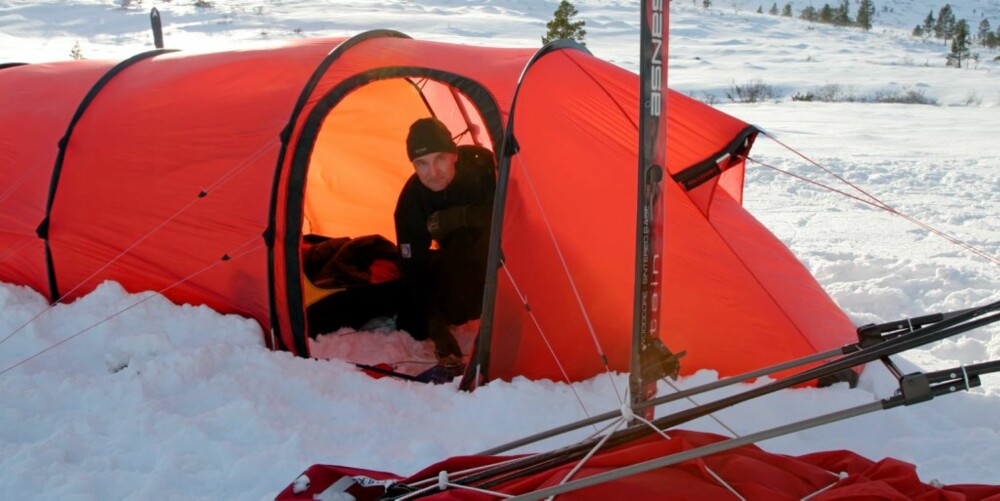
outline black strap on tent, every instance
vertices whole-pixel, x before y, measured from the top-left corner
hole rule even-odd
[[[675,181],[679,183],[688,191],[693,189],[721,174],[724,169],[724,164],[731,159],[741,158],[751,147],[755,138],[759,131],[756,127],[751,125],[742,130],[725,148],[705,160],[683,170],[672,176]]]
[[[137,54],[117,64],[102,76],[91,88],[81,101],[71,119],[64,135],[60,140],[58,144],[59,149],[52,174],[44,218],[37,229],[38,235],[45,240],[45,253],[50,292],[50,301],[54,303],[60,300],[61,295],[58,287],[50,243],[48,236],[49,221],[57,190],[65,158],[66,148],[76,126],[91,103],[110,81],[126,69],[139,61],[159,55],[177,51],[175,50],[160,49]]]

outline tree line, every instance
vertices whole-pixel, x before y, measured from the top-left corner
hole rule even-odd
[[[938,12],[936,18],[932,9],[922,22],[913,29],[912,35],[916,37],[941,39],[952,45],[947,58],[947,66],[961,67],[971,61],[978,63],[979,54],[971,51],[974,44],[993,50],[1000,48],[1000,27],[994,32],[988,19],[984,18],[980,21],[977,32],[973,33],[966,19],[957,19],[950,4],[945,4]],[[857,27],[867,31],[871,29],[876,10],[873,0],[859,0],[853,19],[850,0],[841,0],[834,7],[827,3],[818,9],[811,5],[802,9],[798,17],[806,21],[848,27]],[[579,12],[568,0],[562,0],[553,15],[553,19],[547,25],[548,31],[542,39],[543,44],[553,40],[562,38],[575,40],[583,44],[586,33],[584,20],[577,21],[573,19]],[[793,9],[790,1],[779,9],[777,2],[773,2],[767,13],[793,18]],[[712,0],[700,0],[703,7],[709,9],[712,5]],[[764,12],[763,3],[757,9],[758,14]]]
[[[1000,27],[994,32],[988,19],[984,18],[979,22],[977,31],[973,33],[968,22],[964,19],[957,19],[950,5],[946,4],[939,10],[936,19],[932,9],[922,23],[915,26],[912,33],[914,37],[941,39],[952,44],[948,57],[948,66],[962,67],[962,62],[972,60],[978,62],[979,54],[972,52],[972,46],[977,45],[992,50],[1000,48]]]
[[[957,19],[950,4],[946,4],[938,12],[937,17],[930,11],[924,21],[913,29],[912,36],[926,38],[934,37],[952,45],[947,58],[947,66],[962,67],[965,61],[967,66],[969,61],[978,62],[979,54],[972,52],[972,48],[977,45],[990,50],[1000,49],[1000,26],[994,31],[988,19],[984,18],[979,22],[978,28],[974,33],[966,19]],[[861,0],[858,4],[855,17],[851,18],[851,7],[850,0],[840,0],[839,4],[832,6],[828,3],[819,8],[810,5],[801,10],[798,17],[807,21],[849,27],[858,27],[866,31],[871,30],[876,11],[873,0]],[[789,1],[780,10],[777,2],[773,2],[767,13],[793,18],[793,8]],[[703,6],[707,8],[711,6],[713,0],[701,0]],[[763,3],[757,8],[757,13],[764,13]]]

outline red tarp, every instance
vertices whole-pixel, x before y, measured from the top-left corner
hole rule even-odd
[[[848,451],[833,451],[794,456],[769,453],[752,444],[720,453],[631,476],[557,496],[556,500],[603,501],[612,499],[731,500],[736,498],[730,488],[749,500],[799,500],[807,496],[814,501],[845,500],[1000,500],[1000,486],[976,485],[933,486],[920,480],[914,465],[891,458],[873,461]],[[374,500],[385,493],[384,482],[389,480],[409,484],[430,478],[435,485],[440,471],[456,472],[503,461],[511,457],[466,456],[452,458],[433,465],[410,477],[404,478],[389,473],[315,464],[304,473],[309,479],[309,486],[296,492],[296,484],[290,485],[277,496],[277,500],[313,499],[340,479],[345,492],[360,501]],[[722,436],[690,431],[670,431],[671,441],[655,435],[594,456],[572,479],[578,479],[724,440]],[[576,463],[571,463],[490,488],[494,491],[518,495],[559,484]],[[495,500],[499,497],[467,490],[453,488],[419,498],[433,500]],[[363,477],[356,481],[341,478],[346,477]],[[383,483],[366,482],[366,478]]]

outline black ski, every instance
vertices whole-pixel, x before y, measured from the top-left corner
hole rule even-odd
[[[676,377],[679,367],[677,359],[659,340],[658,309],[662,281],[661,266],[663,243],[662,215],[664,170],[666,163],[667,97],[667,37],[669,30],[669,2],[662,0],[643,0],[641,4],[640,45],[640,112],[635,274],[632,351],[629,383],[630,403],[634,406],[656,396],[656,381],[666,376]],[[653,419],[653,407],[646,407],[643,413],[647,419]]]

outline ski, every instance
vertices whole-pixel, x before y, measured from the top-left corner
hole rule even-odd
[[[669,4],[663,0],[643,0],[641,4],[640,43],[640,109],[635,278],[633,312],[633,332],[629,387],[630,403],[634,406],[655,396],[657,380],[664,376],[676,377],[679,370],[678,358],[659,339],[659,309],[660,290],[663,279],[661,262],[663,245],[663,183],[666,161],[667,101],[667,57],[665,40],[669,31]],[[645,407],[642,412],[647,420],[653,418],[653,407]]]

